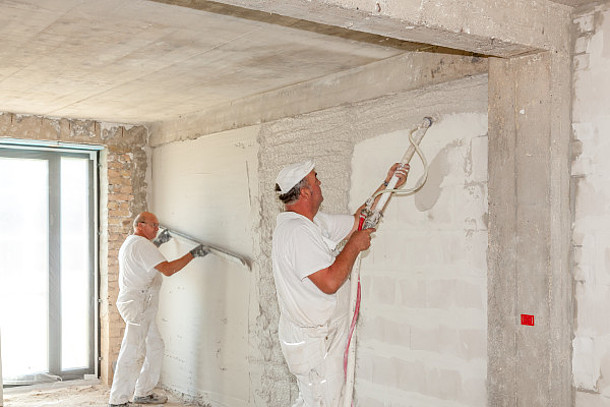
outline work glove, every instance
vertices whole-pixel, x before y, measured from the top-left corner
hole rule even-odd
[[[203,245],[201,244],[196,247],[190,251],[190,254],[194,257],[203,257],[210,253],[210,249]]]
[[[153,244],[158,247],[162,244],[165,243],[171,239],[172,237],[167,229],[165,229],[153,240]]]

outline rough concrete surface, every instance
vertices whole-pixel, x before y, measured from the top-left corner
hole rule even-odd
[[[569,259],[570,214],[569,209],[569,124],[570,100],[555,96],[566,94],[571,79],[568,55],[557,53],[543,53],[509,60],[490,60],[489,113],[489,209],[488,302],[488,396],[490,405],[540,405],[567,406],[572,403],[571,372],[572,293]],[[520,314],[535,315],[536,321],[534,328],[520,323]],[[531,381],[532,377],[545,378]]]
[[[452,1],[421,1],[331,0],[314,2],[299,0],[265,1],[227,0],[220,2],[204,0],[124,1],[119,0],[93,1],[15,0],[0,3],[0,56],[0,110],[28,114],[142,124],[177,119],[186,115],[215,111],[246,98],[361,66],[412,50],[430,46],[507,57],[548,49],[558,49],[559,31],[569,17],[570,7],[546,0],[474,0],[467,3]],[[560,3],[582,4],[583,0],[564,0]]]
[[[463,2],[450,0],[446,1],[394,0],[379,1],[375,0],[328,0],[313,2],[298,0],[271,0],[263,2],[255,0],[223,0],[225,4],[296,18],[306,17],[310,21],[332,26],[348,27],[352,30],[389,37],[501,57],[510,57],[547,50],[557,49],[566,52],[567,48],[560,33],[568,23],[572,9],[562,4],[545,0],[478,0],[470,1],[465,8]]]
[[[487,72],[487,58],[429,52],[425,51],[403,54],[340,72],[242,99],[238,101],[220,105],[199,114],[185,115],[180,119],[150,124],[151,146],[155,146],[172,141],[199,137],[203,135],[298,115],[329,108],[348,103],[355,103],[397,93]]]
[[[35,1],[16,0],[0,3],[0,34],[3,40],[0,44],[0,111],[140,124],[178,118],[183,115],[202,111],[272,89],[281,88],[400,54],[402,49],[363,42],[266,22],[146,1],[106,0],[102,2],[89,0]]]

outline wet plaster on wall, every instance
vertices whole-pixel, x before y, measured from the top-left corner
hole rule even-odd
[[[188,400],[202,404],[234,406],[248,406],[250,401],[251,361],[257,359],[251,345],[261,333],[250,330],[250,307],[258,309],[259,303],[253,303],[256,277],[259,273],[256,261],[252,271],[240,264],[228,261],[212,254],[192,262],[179,273],[164,280],[160,298],[159,327],[166,344],[161,385]],[[256,137],[259,127],[253,126],[211,135],[194,140],[164,144],[153,151],[152,186],[152,207],[163,225],[201,240],[252,259],[257,245],[256,230],[258,206],[257,152]],[[197,244],[177,236],[160,248],[169,259],[178,258]]]
[[[574,48],[573,61],[573,137],[572,142],[573,158],[571,172],[574,223],[572,241],[573,252],[575,309],[574,322],[575,328],[573,342],[573,380],[576,391],[575,407],[606,404],[610,395],[610,324],[605,311],[610,308],[610,279],[607,274],[610,267],[610,256],[607,248],[610,244],[608,199],[610,195],[608,183],[610,144],[606,136],[610,130],[610,115],[607,107],[610,101],[610,6],[606,4],[581,8],[575,13],[573,21]]]
[[[486,86],[484,82],[465,97],[482,101],[478,111],[453,113],[448,109],[439,114],[439,119],[428,131],[422,142],[422,149],[429,162],[430,175],[424,187],[412,197],[393,197],[375,236],[371,250],[362,257],[361,275],[363,295],[358,333],[357,377],[356,384],[357,399],[361,405],[400,405],[402,400],[408,399],[416,405],[486,406],[487,280],[486,252],[487,244],[487,140]],[[360,186],[372,173],[382,173],[390,155],[400,156],[408,145],[406,130],[381,135],[357,144],[353,160],[351,208],[357,206],[366,190]],[[409,185],[414,186],[423,169],[420,161],[416,156],[413,161]],[[458,99],[447,98],[458,105]],[[416,125],[418,118],[411,118]]]
[[[284,165],[310,157],[315,159],[316,167],[325,199],[321,210],[332,213],[343,213],[354,209],[348,207],[354,171],[352,159],[355,144],[382,134],[409,130],[425,116],[433,114],[442,116],[447,114],[472,111],[485,112],[487,108],[486,97],[487,75],[479,75],[443,84],[351,104],[263,124],[258,137],[259,149],[259,189],[261,194],[259,231],[261,253],[256,257],[261,273],[258,279],[260,312],[255,321],[256,331],[262,333],[261,348],[266,347],[260,364],[261,382],[255,398],[262,405],[289,405],[297,396],[296,384],[286,369],[277,338],[277,325],[279,317],[275,288],[271,271],[271,240],[277,214],[282,210],[280,203],[273,191],[276,175]],[[390,148],[382,163],[385,169],[372,172],[358,178],[366,192],[357,197],[354,202],[362,202],[379,184],[391,162],[401,158]]]
[[[99,305],[100,321],[100,375],[103,382],[109,384],[112,379],[111,364],[117,357],[124,328],[123,323],[114,304],[118,291],[118,269],[117,256],[120,245],[131,229],[133,216],[147,207],[146,192],[147,153],[148,133],[143,126],[130,126],[86,120],[77,120],[13,114],[14,113],[0,113],[0,140],[23,140],[28,143],[59,146],[64,145],[91,146],[97,148],[102,147],[99,160],[100,187],[99,228],[99,272],[100,276],[99,293],[101,301]]]

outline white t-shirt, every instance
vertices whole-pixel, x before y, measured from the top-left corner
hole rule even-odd
[[[317,327],[327,324],[336,311],[338,300],[341,305],[348,305],[348,285],[344,284],[336,294],[324,294],[307,276],[333,265],[337,254],[334,250],[337,244],[347,236],[354,224],[354,217],[350,215],[331,215],[319,212],[314,218],[314,222],[299,214],[292,212],[283,212],[278,215],[277,222],[273,237],[272,254],[273,270],[280,309],[283,316],[299,327]]]
[[[161,273],[153,267],[167,260],[164,256],[152,242],[141,236],[135,235],[131,235],[126,238],[119,251],[119,286],[120,290],[143,290],[155,287],[157,288],[161,286],[162,278]]]

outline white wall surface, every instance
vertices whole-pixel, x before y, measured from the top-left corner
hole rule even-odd
[[[213,255],[194,260],[178,274],[164,280],[158,321],[166,346],[161,385],[203,404],[208,403],[215,406],[247,406],[249,396],[248,343],[248,317],[251,277],[251,272],[245,267]],[[187,141],[163,145],[153,150],[152,165],[152,209],[164,225],[209,243],[248,256],[252,255],[254,213],[257,209],[256,200],[258,186],[256,132],[255,128],[246,128]],[[160,247],[169,259],[179,257],[196,245],[182,238],[176,238]]]
[[[355,209],[381,182],[389,165],[400,158],[407,146],[406,132],[426,115],[435,115],[438,120],[421,144],[431,165],[428,185],[415,197],[393,198],[369,254],[363,260],[363,300],[358,348],[356,399],[359,406],[485,406],[486,363],[487,131],[487,75],[478,76],[255,126],[154,148],[152,164],[153,208],[162,223],[207,241],[254,257],[253,272],[210,256],[196,260],[176,276],[164,280],[159,321],[167,345],[162,385],[213,406],[288,406],[296,397],[296,384],[286,368],[277,337],[277,302],[269,255],[271,235],[281,206],[273,190],[275,175],[283,165],[309,156],[316,160],[325,200],[322,208],[330,213]],[[186,252],[192,245],[177,239],[162,247],[170,257]],[[421,168],[413,162],[413,183]]]
[[[390,164],[401,158],[406,147],[406,132],[428,115],[435,115],[439,120],[429,131],[422,145],[431,165],[429,186],[416,197],[399,198],[390,202],[387,215],[363,264],[363,292],[361,322],[358,333],[355,405],[366,407],[389,406],[484,406],[486,398],[487,327],[486,310],[486,259],[487,99],[488,75],[480,75],[438,85],[324,110],[276,122],[264,128],[260,136],[262,229],[271,235],[279,207],[276,196],[262,191],[271,191],[276,174],[283,165],[309,156],[314,158],[324,198],[322,209],[331,213],[353,211],[380,185]],[[280,391],[297,397],[293,382],[291,387]],[[273,307],[266,307],[268,318],[277,318]],[[257,282],[265,292],[274,288],[261,281]],[[290,406],[285,402],[268,406]],[[419,173],[414,163],[413,176]],[[276,332],[272,342],[277,346]]]
[[[574,160],[572,165],[573,191],[575,202],[573,242],[574,248],[574,288],[576,307],[573,358],[573,373],[577,407],[610,406],[610,319],[607,314],[610,309],[610,184],[607,179],[610,172],[610,90],[610,11],[607,5],[577,15],[574,20],[576,33],[574,64],[574,95],[573,106]]]
[[[423,189],[414,196],[392,197],[367,254],[363,256],[361,269],[362,289],[361,317],[358,330],[356,395],[360,406],[465,406],[486,406],[487,334],[487,117],[485,110],[470,113],[444,114],[429,130],[420,145],[429,163],[429,178]],[[356,209],[382,181],[390,163],[400,160],[408,145],[408,133],[404,130],[377,136],[357,144],[354,151],[350,208]],[[413,186],[422,173],[422,165],[415,155],[407,186]],[[486,101],[485,87],[479,96]]]

